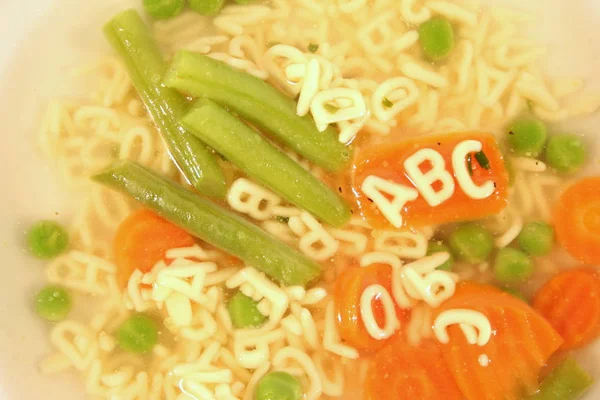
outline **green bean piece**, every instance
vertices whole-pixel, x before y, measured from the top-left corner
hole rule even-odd
[[[42,318],[49,321],[55,321],[64,320],[70,312],[72,308],[72,301],[70,293],[60,286],[51,285],[42,289],[35,297],[35,309],[37,314]]]
[[[117,335],[119,346],[124,350],[132,353],[143,354],[151,351],[158,341],[158,325],[153,319],[143,314],[135,314],[122,323],[118,330]]]
[[[545,154],[547,164],[552,168],[561,173],[573,173],[579,171],[585,163],[587,156],[585,146],[581,138],[575,135],[563,134],[554,136],[549,139]]]
[[[181,91],[189,95],[209,98],[248,121],[294,151],[315,164],[329,171],[341,171],[349,164],[351,157],[351,149],[339,142],[337,132],[331,127],[320,133],[310,115],[302,117],[296,115],[296,102],[267,83],[243,71],[236,69],[221,61],[206,56],[185,51],[178,52],[165,76],[164,81],[167,86]]]
[[[517,283],[522,282],[531,277],[534,271],[534,263],[528,255],[522,251],[517,249],[507,247],[499,250],[496,256],[494,264],[494,275],[497,280],[504,283]]]
[[[438,270],[448,271],[452,271],[452,267],[455,261],[451,251],[449,247],[441,241],[433,240],[429,242],[427,250],[427,255],[431,255],[442,252],[445,252],[449,253],[450,257],[445,263],[441,265],[436,268]]]
[[[581,368],[573,358],[568,358],[551,371],[551,372],[542,382],[538,390],[535,394],[529,396],[524,400],[575,400],[580,398],[588,388],[592,385],[594,381],[590,374]]]
[[[303,397],[303,393],[302,386],[299,380],[290,374],[282,371],[275,371],[267,374],[261,378],[256,387],[255,396],[255,400],[301,400]]]
[[[458,259],[465,262],[473,264],[480,263],[486,260],[493,250],[493,238],[491,234],[487,229],[480,225],[475,223],[468,223],[460,226],[451,233],[448,242],[450,248],[454,256]]]
[[[31,253],[36,257],[43,259],[49,259],[54,258],[64,252],[68,248],[69,242],[69,235],[67,231],[63,226],[56,222],[48,220],[43,220],[35,223],[29,230],[27,236],[28,247]]]
[[[442,17],[435,17],[420,25],[418,30],[419,34],[419,41],[425,57],[432,61],[439,61],[449,57],[455,46],[455,37],[452,25],[448,20]]]
[[[225,4],[225,0],[188,0],[189,5],[190,9],[203,15],[213,16],[219,13]]]
[[[526,303],[529,303],[528,299],[518,290],[514,288],[510,287],[503,287],[502,290],[523,301]]]
[[[229,300],[227,306],[230,317],[234,327],[238,329],[255,328],[259,328],[265,324],[267,317],[260,313],[258,309],[258,303],[251,298],[245,295],[241,291],[237,291]]]
[[[178,124],[177,119],[190,104],[175,90],[167,88],[160,81],[166,69],[166,64],[155,40],[137,12],[133,10],[128,10],[116,16],[104,26],[104,32],[109,41],[125,64],[132,82],[173,157],[190,183],[200,192],[212,197],[223,198],[226,193],[226,183],[224,175],[212,151]]]
[[[508,129],[508,143],[512,152],[518,156],[537,157],[542,153],[548,137],[545,123],[537,118],[531,117],[521,117],[512,122]]]
[[[283,285],[298,285],[305,286],[320,275],[321,269],[319,265],[241,217],[187,190],[183,186],[161,177],[147,168],[129,161],[122,161],[115,164],[107,170],[92,178],[98,182],[127,194],[148,207],[154,210],[163,217],[197,237],[243,260],[247,265],[251,265]]]
[[[542,221],[533,221],[535,222],[530,222],[524,225],[517,239],[517,241],[521,249],[528,254],[534,256],[543,256],[548,254],[552,249],[554,245],[554,229],[548,224]]]
[[[297,206],[310,212],[333,226],[340,227],[349,221],[351,216],[350,209],[339,195],[301,166],[251,128],[211,100],[199,99],[193,109],[180,120],[183,126],[258,182]]]
[[[143,0],[143,6],[145,11],[151,16],[157,19],[166,19],[174,17],[180,14],[183,10],[185,6],[185,0]]]

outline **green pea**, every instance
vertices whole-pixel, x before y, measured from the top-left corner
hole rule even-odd
[[[188,0],[189,6],[191,9],[203,15],[212,16],[218,14],[225,4],[225,0]]]
[[[581,169],[586,160],[586,153],[585,146],[581,138],[575,135],[563,134],[551,137],[546,148],[546,161],[549,166],[559,172],[564,173],[574,173]]]
[[[427,255],[431,255],[442,252],[446,252],[450,254],[450,258],[443,264],[437,267],[436,270],[451,271],[455,260],[449,247],[441,241],[434,240],[429,242],[427,250]]]
[[[479,263],[485,261],[493,250],[493,238],[491,234],[487,229],[480,225],[475,223],[468,223],[460,226],[450,235],[448,242],[454,256],[458,259],[465,262],[473,264]]]
[[[157,19],[166,19],[174,17],[180,14],[183,10],[185,6],[185,0],[143,0],[143,5],[144,9],[148,14]]]
[[[53,221],[43,220],[34,224],[30,229],[27,236],[27,239],[30,252],[35,256],[42,259],[48,259],[56,257],[65,251],[69,244],[69,235],[66,229],[61,225]]]
[[[143,314],[135,314],[127,319],[119,328],[117,336],[120,347],[124,350],[129,352],[141,354],[149,352],[154,347],[158,340],[158,327],[155,321],[151,318]]]
[[[515,283],[522,282],[531,277],[534,271],[534,264],[527,254],[520,250],[512,248],[504,248],[498,251],[494,264],[494,274],[496,279],[501,282],[508,283]]]
[[[450,22],[446,19],[442,17],[435,17],[420,25],[418,30],[419,34],[419,41],[425,57],[432,61],[439,61],[447,58],[455,47],[455,37],[453,28]]]
[[[230,299],[227,305],[231,320],[234,326],[239,329],[250,328],[259,328],[265,323],[267,318],[258,310],[258,303],[238,290]]]
[[[538,157],[543,150],[548,136],[546,125],[540,120],[533,117],[522,117],[514,121],[508,128],[508,143],[512,152],[518,156]]]
[[[502,290],[523,301],[526,303],[528,303],[528,299],[518,290],[514,288],[508,287],[503,287]]]
[[[72,300],[68,291],[63,288],[58,286],[50,285],[39,291],[35,298],[35,309],[38,316],[49,321],[58,321],[64,319],[70,312],[72,308]]]
[[[533,256],[542,256],[547,254],[551,251],[554,244],[554,229],[548,224],[542,221],[536,221],[525,224],[517,239],[519,245],[523,251]]]
[[[303,393],[302,386],[298,379],[286,372],[279,371],[275,371],[267,374],[258,382],[255,393],[255,400],[299,400],[303,398]]]

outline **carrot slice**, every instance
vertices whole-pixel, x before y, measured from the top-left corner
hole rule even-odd
[[[373,146],[362,150],[357,155],[351,179],[352,183],[352,190],[359,211],[372,225],[378,228],[391,226],[376,204],[368,198],[362,190],[362,184],[368,176],[375,176],[414,189],[412,181],[405,172],[404,162],[418,151],[424,149],[431,149],[436,151],[444,158],[446,170],[454,177],[455,185],[454,193],[449,199],[434,207],[430,206],[421,194],[416,200],[407,202],[403,208],[402,215],[404,225],[420,226],[462,220],[473,220],[496,214],[507,205],[509,178],[501,152],[493,135],[480,133],[460,133],[448,135],[438,135],[418,138],[397,143]],[[474,184],[480,186],[489,180],[495,183],[495,192],[485,199],[472,199],[462,190],[452,170],[452,154],[457,144],[467,140],[481,141],[484,157],[472,155],[465,160],[471,168],[471,178]],[[432,167],[428,161],[420,166],[421,171],[425,172]],[[442,186],[439,181],[433,183],[433,189],[438,192]]]
[[[592,177],[583,179],[568,187],[561,196],[554,213],[554,220],[557,238],[560,244],[573,256],[583,262],[591,264],[600,264],[600,214],[600,177]]]
[[[534,297],[533,306],[541,315],[545,317],[564,339],[563,349],[571,349],[583,346],[600,335],[600,276],[596,270],[591,268],[577,268],[560,273],[544,285]]]
[[[421,342],[420,347],[414,347],[404,342],[401,338],[397,337],[391,342],[379,351],[371,362],[365,381],[365,400],[412,400],[416,399],[425,400],[462,400],[462,395],[447,367],[436,343],[430,340]]]
[[[117,281],[121,287],[125,287],[132,273],[137,269],[145,273],[151,270],[156,263],[165,257],[165,253],[170,249],[174,248],[192,246],[195,242],[193,237],[185,231],[162,218],[153,212],[145,209],[141,209],[130,214],[119,226],[114,239],[113,250],[117,268]]]
[[[480,346],[469,343],[459,325],[452,325],[447,328],[450,341],[440,346],[446,364],[465,397],[470,400],[502,400],[519,399],[525,394],[530,394],[536,390],[540,373],[552,354],[562,345],[562,339],[546,320],[527,304],[491,286],[485,285],[470,284],[466,290],[457,293],[437,310],[434,319],[443,311],[460,308],[478,311],[487,317],[491,325],[493,333],[487,344]]]

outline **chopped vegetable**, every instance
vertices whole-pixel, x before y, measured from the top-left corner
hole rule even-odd
[[[423,340],[417,348],[406,343],[403,338],[398,337],[379,351],[370,363],[365,382],[365,400],[437,400],[441,399],[448,400],[461,400],[463,397],[453,378],[445,364],[439,348],[433,340]]]
[[[58,321],[64,319],[70,312],[72,308],[72,301],[71,296],[68,291],[63,288],[58,286],[51,285],[44,288],[36,295],[35,302],[35,308],[36,312],[40,317],[49,321]]]
[[[267,319],[258,309],[258,303],[238,290],[229,300],[227,306],[231,320],[235,328],[239,329],[252,328],[259,328],[265,323]]]
[[[600,177],[590,177],[581,180],[568,187],[561,196],[555,209],[554,216],[554,225],[558,242],[573,256],[583,262],[591,264],[600,264],[600,218]]]
[[[479,224],[473,223],[468,223],[460,226],[451,233],[449,237],[448,242],[454,256],[462,261],[473,264],[480,263],[486,260],[493,250],[493,238],[491,234],[486,228]]]
[[[67,231],[63,226],[56,222],[47,220],[43,220],[34,224],[29,230],[27,236],[28,246],[31,253],[36,257],[43,259],[51,259],[61,254],[68,248],[69,242],[69,235]]]
[[[151,351],[158,341],[158,327],[155,321],[151,318],[143,314],[134,314],[122,323],[117,332],[117,337],[119,345],[123,350],[134,353],[142,354]]]
[[[306,285],[319,276],[321,269],[319,265],[237,215],[187,190],[182,186],[161,177],[150,170],[132,162],[122,161],[92,178],[98,182],[128,194],[140,202],[155,210],[164,218],[201,239],[243,260],[247,265],[251,265],[280,283],[287,285]]]
[[[475,153],[475,158],[479,165],[483,168],[487,170],[490,170],[490,164],[489,160],[483,151],[478,151],[480,152]]]
[[[391,108],[394,105],[388,98],[384,97],[384,99],[382,101],[382,105],[387,108]]]
[[[554,245],[554,229],[548,224],[542,221],[533,221],[535,222],[530,222],[524,225],[517,239],[519,245],[523,251],[533,256],[543,256],[548,254],[552,249]]]
[[[323,183],[252,129],[211,100],[201,99],[196,104],[193,109],[181,119],[183,126],[217,151],[259,183],[270,189],[288,201],[334,226],[343,226],[351,217],[349,208],[340,197]]]
[[[448,344],[441,344],[441,349],[447,366],[463,394],[469,400],[494,400],[519,399],[525,394],[531,394],[537,389],[540,372],[550,358],[562,344],[562,339],[546,320],[524,302],[492,286],[473,283],[457,286],[456,294],[434,311],[434,321],[440,313],[450,310],[467,309],[481,313],[488,319],[493,331],[487,343],[482,346],[468,342],[462,329],[458,324],[450,325],[447,329],[449,340]]]
[[[562,272],[553,278],[542,287],[533,299],[533,307],[548,320],[564,339],[563,349],[569,349],[581,347],[596,338],[600,333],[600,276],[597,270],[589,268],[578,268]]]
[[[193,135],[181,128],[176,119],[187,107],[187,101],[174,90],[164,86],[160,80],[166,69],[166,64],[159,48],[148,28],[135,10],[128,10],[114,17],[104,28],[105,35],[126,66],[131,80],[152,119],[169,149],[171,154],[186,177],[198,191],[204,194],[215,197],[224,197],[226,193],[226,184],[224,175],[213,153]]]
[[[435,17],[420,25],[419,29],[418,29],[420,45],[425,57],[432,61],[439,61],[448,57],[451,53],[455,46],[455,37],[452,25],[448,20],[442,17]]]
[[[340,142],[334,128],[328,128],[323,132],[319,132],[313,120],[309,115],[302,117],[296,115],[296,102],[264,81],[245,72],[234,68],[225,63],[206,56],[181,50],[175,57],[164,79],[166,85],[193,96],[207,97],[244,118],[311,162],[330,171],[340,171],[348,165],[351,155],[350,149]]]
[[[320,45],[312,43],[308,45],[308,51],[312,53],[316,53],[318,50]]]
[[[144,9],[148,14],[157,19],[165,19],[174,17],[180,14],[183,10],[185,6],[185,0],[143,0],[143,5]]]
[[[203,15],[212,16],[218,14],[221,10],[225,4],[225,0],[188,0],[189,5],[190,9],[199,13]]]
[[[196,241],[190,234],[149,210],[141,209],[130,214],[120,225],[116,233],[113,244],[113,252],[117,269],[117,281],[121,287],[125,287],[132,273],[137,269],[144,273],[149,272],[157,262],[165,258],[165,254],[169,249],[192,246]]]
[[[262,377],[257,384],[254,399],[257,400],[301,400],[303,397],[302,385],[298,379],[289,373],[282,371],[273,371]]]
[[[497,280],[504,283],[515,283],[522,282],[531,277],[534,271],[534,265],[529,256],[522,251],[517,249],[507,247],[499,250],[494,261],[494,275]]]
[[[537,157],[542,153],[548,136],[546,126],[544,122],[534,117],[521,117],[512,122],[508,129],[508,135],[507,139],[510,148],[513,153],[520,156]]]
[[[586,152],[585,145],[579,136],[564,134],[553,136],[548,141],[545,155],[547,164],[552,168],[561,173],[573,173],[579,171],[585,163],[586,159]]]
[[[568,358],[555,368],[551,372],[542,382],[537,393],[524,400],[576,400],[593,384],[593,378],[577,364],[577,362],[571,358]]]
[[[441,241],[433,240],[429,242],[427,250],[427,255],[431,255],[437,253],[443,252],[447,252],[451,257],[444,263],[435,269],[447,271],[452,271],[452,267],[454,263],[454,257],[449,247]]]

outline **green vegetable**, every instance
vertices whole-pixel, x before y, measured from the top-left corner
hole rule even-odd
[[[494,274],[496,279],[501,282],[508,283],[513,283],[522,282],[531,277],[534,271],[534,264],[527,254],[517,249],[511,248],[504,248],[499,250],[496,256],[494,264]]]
[[[460,260],[473,264],[479,263],[485,261],[493,250],[493,238],[489,231],[481,225],[474,223],[468,223],[460,226],[450,234],[448,243],[453,255]]]
[[[234,68],[225,63],[206,56],[181,50],[175,57],[164,79],[166,85],[193,96],[208,97],[271,135],[275,139],[315,164],[331,171],[339,171],[345,168],[350,161],[352,151],[338,140],[338,135],[332,127],[320,133],[310,115],[302,117],[296,115],[296,102],[262,80],[240,70]]]
[[[548,224],[542,221],[537,221],[533,222],[530,222],[524,225],[517,239],[519,245],[523,251],[533,256],[542,256],[547,254],[551,251],[554,244],[554,229]]]
[[[394,105],[388,98],[384,97],[382,101],[382,105],[386,108],[390,108]]]
[[[183,10],[185,6],[185,0],[143,0],[143,5],[144,9],[148,14],[157,19],[165,19],[174,17],[180,14]]]
[[[480,151],[476,153],[475,154],[475,158],[478,163],[482,168],[486,170],[490,170],[491,166],[488,158],[483,150]]]
[[[425,57],[432,61],[439,61],[448,57],[455,47],[455,37],[452,25],[448,20],[442,17],[435,17],[420,25],[418,30],[419,34],[419,41]]]
[[[237,4],[246,5],[244,4],[249,4],[250,2],[250,0],[235,0],[235,3]]]
[[[212,16],[218,14],[221,10],[225,4],[225,0],[188,0],[189,5],[190,9],[191,9],[203,15]]]
[[[50,285],[42,289],[35,297],[35,308],[36,312],[40,317],[49,321],[58,321],[64,319],[70,312],[72,308],[72,300],[70,294],[62,287]]]
[[[333,226],[343,226],[351,218],[350,209],[340,197],[327,186],[252,129],[211,100],[200,99],[189,113],[184,116],[181,121],[182,125],[258,182],[297,206],[310,212]]]
[[[586,160],[586,151],[584,143],[578,136],[574,135],[563,134],[551,137],[546,148],[546,163],[552,168],[562,173],[574,173],[581,169]]]
[[[151,318],[143,314],[135,314],[122,323],[117,332],[118,343],[122,349],[129,352],[142,354],[150,351],[154,347],[158,340],[158,327],[155,321]]]
[[[288,224],[286,223],[288,223],[290,218],[289,217],[281,216],[276,216],[276,220],[282,223]]]
[[[445,263],[441,265],[436,268],[437,270],[452,271],[452,267],[455,261],[451,251],[449,247],[440,241],[434,240],[429,242],[427,250],[427,255],[431,255],[436,253],[445,252],[449,253],[450,257]]]
[[[312,53],[316,53],[317,52],[319,48],[319,44],[310,43],[308,47],[308,51]]]
[[[42,259],[50,259],[59,255],[65,251],[69,244],[69,235],[67,231],[63,226],[56,222],[48,220],[43,220],[34,224],[30,229],[27,236],[28,246],[31,253],[35,256]]]
[[[508,129],[508,143],[510,148],[513,153],[520,156],[537,157],[540,155],[544,148],[548,136],[546,126],[543,121],[540,120],[533,117],[522,117],[512,122]]]
[[[302,386],[298,379],[286,372],[280,371],[275,371],[267,374],[261,378],[256,387],[254,400],[301,400],[303,397],[303,393]]]
[[[529,302],[527,298],[518,290],[514,288],[508,287],[503,287],[502,290],[523,301],[526,303],[528,303]]]
[[[117,163],[107,170],[93,177],[96,181],[130,195],[138,201],[157,212],[163,217],[201,239],[243,260],[247,265],[251,265],[277,281],[285,285],[300,285],[304,286],[318,277],[321,271],[320,266],[308,258],[294,250],[241,217],[187,190],[183,186],[165,179],[145,167],[132,162],[123,161]]]
[[[228,311],[232,322],[235,328],[239,329],[252,328],[260,328],[266,321],[268,318],[261,314],[257,307],[258,303],[238,290],[230,299],[227,305]]]
[[[579,399],[582,394],[593,384],[593,378],[577,364],[575,360],[568,358],[561,363],[561,364],[551,371],[549,375],[544,379],[539,388],[538,392],[531,396],[529,396],[524,400],[574,400]]]
[[[224,175],[212,151],[191,134],[183,129],[177,122],[177,117],[181,115],[188,106],[187,101],[173,89],[167,88],[161,84],[161,79],[166,69],[166,64],[158,47],[149,30],[135,10],[128,10],[118,15],[105,25],[104,32],[109,41],[126,65],[130,77],[148,112],[156,125],[176,162],[187,178],[198,191],[207,195],[222,198],[226,195],[226,183]]]

